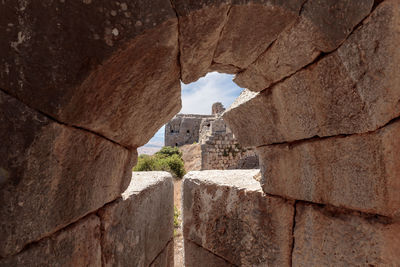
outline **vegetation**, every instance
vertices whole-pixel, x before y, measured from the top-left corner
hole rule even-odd
[[[182,152],[176,147],[172,148],[167,146],[168,147],[163,147],[160,151],[156,153],[152,156],[146,155],[141,155],[139,156],[137,165],[133,169],[133,171],[166,171],[171,173],[174,177],[182,178],[185,174],[184,164],[182,158]]]
[[[180,225],[180,221],[179,219],[180,213],[177,207],[174,204],[174,223],[173,221],[174,227],[174,236],[177,236],[178,235],[178,231],[177,230],[179,229]]]

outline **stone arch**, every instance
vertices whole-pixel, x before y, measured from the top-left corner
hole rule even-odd
[[[18,253],[26,246],[67,226],[119,196],[129,181],[131,167],[136,159],[136,148],[144,144],[159,127],[180,110],[180,80],[191,83],[211,70],[237,74],[235,81],[241,86],[249,88],[223,116],[244,145],[260,147],[266,162],[281,152],[266,149],[273,144],[293,146],[311,138],[368,133],[383,127],[399,116],[399,77],[397,69],[400,59],[396,43],[399,39],[398,24],[399,5],[395,0],[331,1],[302,0],[206,1],[172,0],[118,2],[83,1],[3,1],[0,5],[2,29],[0,71],[2,140],[6,140],[0,164],[1,199],[0,216],[1,236],[0,256],[5,257]],[[386,193],[377,193],[377,201],[364,205],[364,194],[358,199],[350,199],[351,190],[345,192],[343,201],[337,199],[337,195],[325,195],[325,189],[334,186],[328,183],[314,191],[308,191],[317,184],[312,183],[299,190],[292,189],[289,178],[284,188],[264,182],[263,188],[266,193],[280,195],[286,198],[327,204],[391,217],[398,214],[398,201],[392,189],[399,189],[394,175],[397,166],[390,165],[393,171],[384,175],[390,181],[375,184]],[[280,177],[286,175],[282,169],[269,169],[263,165],[264,176],[273,173]],[[366,183],[365,188],[369,190],[373,187]]]

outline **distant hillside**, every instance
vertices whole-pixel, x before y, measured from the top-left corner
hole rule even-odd
[[[159,151],[162,148],[160,147],[152,147],[142,146],[137,149],[138,153],[138,155],[144,154],[148,155],[152,155]]]

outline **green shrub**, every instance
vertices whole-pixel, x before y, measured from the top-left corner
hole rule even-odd
[[[174,204],[174,219],[173,223],[174,227],[174,237],[178,236],[179,234],[178,230],[180,227],[180,221],[179,219],[180,213],[176,206]]]
[[[174,204],[174,228],[179,228],[180,226],[180,222],[179,217],[180,213],[177,207]]]
[[[165,146],[159,151],[155,153],[156,156],[161,157],[169,157],[174,155],[178,155],[180,159],[182,156],[182,152],[178,149],[180,148],[175,147]]]
[[[184,163],[183,163],[181,151],[178,148],[164,147],[158,152],[154,156],[142,155],[139,156],[137,165],[133,169],[133,171],[165,171],[170,172],[173,176],[181,178],[185,175]]]
[[[154,158],[148,155],[141,155],[138,157],[138,161],[137,164],[133,169],[133,171],[152,171],[155,169],[155,165]]]
[[[182,158],[179,156],[175,154],[170,157],[166,158],[167,164],[171,171],[178,177],[182,178],[185,174],[184,164]]]

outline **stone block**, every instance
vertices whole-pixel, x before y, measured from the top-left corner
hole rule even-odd
[[[343,134],[361,133],[375,130],[400,115],[400,55],[400,51],[396,45],[400,40],[400,6],[398,1],[385,1],[380,4],[363,24],[347,38],[337,51],[326,56],[320,60],[274,86],[270,89],[257,94],[243,94],[239,100],[229,110],[224,113],[224,119],[239,141],[244,146],[256,146],[300,140],[318,136],[322,137]]]
[[[388,221],[387,219],[374,216],[368,216],[360,214],[356,212],[350,213],[344,213],[343,211],[298,203],[296,206],[296,221],[294,235],[293,266],[397,266],[400,261],[400,223]]]
[[[38,242],[32,244],[20,253],[11,257],[0,259],[0,266],[4,267],[15,266],[28,266],[32,267],[49,266],[86,266],[101,267],[100,222],[98,217],[94,215],[90,215],[50,236],[43,239]]]
[[[235,266],[224,259],[216,255],[196,244],[188,240],[184,240],[184,253],[185,267],[201,267],[205,266],[210,267],[233,267]]]
[[[122,198],[102,208],[98,213],[101,219],[102,229],[103,234],[102,239],[102,249],[104,266],[149,266],[164,249],[173,238],[173,218],[174,214],[173,197],[173,184],[171,175],[166,172],[134,172],[128,189],[122,194]]]
[[[294,21],[304,0],[276,1],[269,1],[248,0],[244,1],[218,0],[204,1],[172,0],[179,17],[179,37],[181,53],[182,79],[184,83],[190,83],[205,75],[209,71],[217,71],[227,73],[237,73],[241,67],[246,66],[265,50],[268,46],[285,27]]]
[[[240,170],[214,171],[196,171],[190,172],[185,176],[183,184],[183,232],[184,238],[237,266],[271,265],[280,266],[290,266],[290,255],[292,240],[292,227],[294,212],[293,204],[280,198],[269,197],[263,194],[259,183],[252,177],[259,172],[255,170]]]
[[[126,146],[135,148],[144,144],[153,136],[156,131],[180,110],[180,91],[178,57],[178,25],[176,15],[169,0],[141,0],[120,2],[114,1],[103,2],[88,0],[75,2],[67,1],[41,1],[27,0],[22,2],[10,1],[1,3],[0,25],[6,25],[0,29],[0,87],[23,102],[65,123],[91,130]]]
[[[199,78],[207,74],[212,63],[214,52],[218,43],[221,31],[226,22],[229,8],[230,6],[224,3],[218,4],[187,13],[185,12],[185,8],[178,3],[177,10],[179,17],[179,27],[180,49],[181,54],[180,58],[182,77],[182,82],[187,83],[194,82]],[[180,2],[174,0],[172,2]]]
[[[216,48],[213,60],[217,63],[225,65],[231,65],[240,69],[244,69],[258,57],[278,36],[281,32],[294,23],[298,16],[303,0],[292,0],[288,1],[261,1],[234,1],[230,9],[226,23],[221,33],[220,39]]]
[[[23,104],[14,98],[0,91],[0,138],[1,142],[0,155],[0,258],[18,252],[28,243],[34,242],[59,230],[101,207],[105,204],[118,198],[128,185],[131,177],[131,169],[136,159],[136,152],[131,152],[121,146],[107,140],[92,133],[57,123]]]
[[[244,71],[238,74],[234,81],[240,86],[255,91],[260,91],[267,88],[272,84],[290,75],[310,63],[315,59],[323,52],[327,53],[338,47],[352,31],[355,26],[370,13],[374,0],[364,0],[360,1],[344,0],[335,1],[327,0],[310,0],[304,4],[300,18],[293,27],[291,27],[282,33],[272,45],[252,64]]]
[[[311,140],[291,145],[274,145],[257,148],[262,164],[262,185],[264,192],[289,198],[333,205],[393,217],[400,217],[400,121],[398,120],[375,132],[364,134]]]

